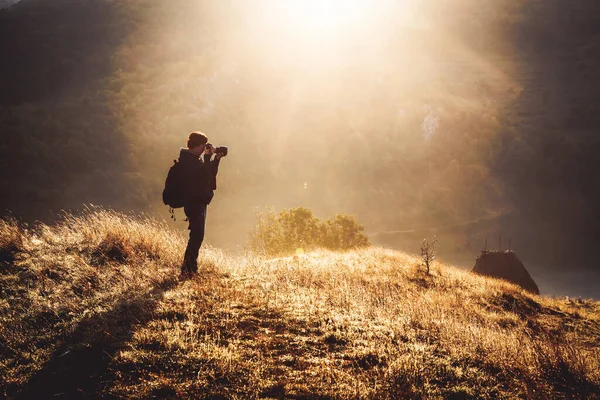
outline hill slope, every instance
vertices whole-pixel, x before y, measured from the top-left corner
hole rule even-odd
[[[418,271],[417,260],[405,254],[377,248],[345,253],[316,252],[300,258],[264,259],[249,256],[234,258],[210,248],[201,254],[201,274],[193,280],[178,282],[175,275],[185,241],[175,232],[153,220],[96,210],[80,217],[67,216],[60,225],[25,230],[13,221],[2,222],[0,243],[0,396],[19,398],[43,398],[59,394],[71,398],[95,397],[112,398],[360,398],[545,398],[600,397],[600,304],[592,301],[547,298],[529,295],[508,283],[480,277],[440,264],[429,277]]]

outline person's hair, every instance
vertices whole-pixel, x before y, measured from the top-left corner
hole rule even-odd
[[[190,149],[207,144],[208,140],[208,138],[205,134],[197,132],[191,132],[189,136],[187,142],[187,147]]]

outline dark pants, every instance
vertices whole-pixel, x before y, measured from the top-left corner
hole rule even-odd
[[[198,271],[197,260],[200,248],[204,239],[207,205],[205,204],[192,204],[192,205],[184,207],[184,212],[188,219],[190,233],[182,267],[182,273],[195,273]]]

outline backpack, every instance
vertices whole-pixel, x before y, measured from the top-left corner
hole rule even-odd
[[[183,167],[181,162],[174,160],[174,165],[170,167],[165,183],[165,187],[162,194],[163,203],[168,206],[172,209],[184,207],[186,194],[185,191],[186,187],[185,184]]]

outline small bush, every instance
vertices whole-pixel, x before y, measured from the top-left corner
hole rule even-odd
[[[354,217],[346,214],[338,214],[322,223],[322,245],[326,248],[336,250],[340,249],[343,250],[361,247],[365,247],[370,245],[368,238],[364,232],[364,227],[357,222]]]
[[[357,222],[353,216],[340,214],[323,221],[313,215],[310,209],[302,207],[298,207],[276,213],[272,210],[257,215],[257,223],[250,236],[249,247],[251,251],[268,255],[278,255],[294,253],[298,248],[306,250],[321,248],[333,250],[346,250],[370,245],[368,238],[364,232],[364,227]]]

